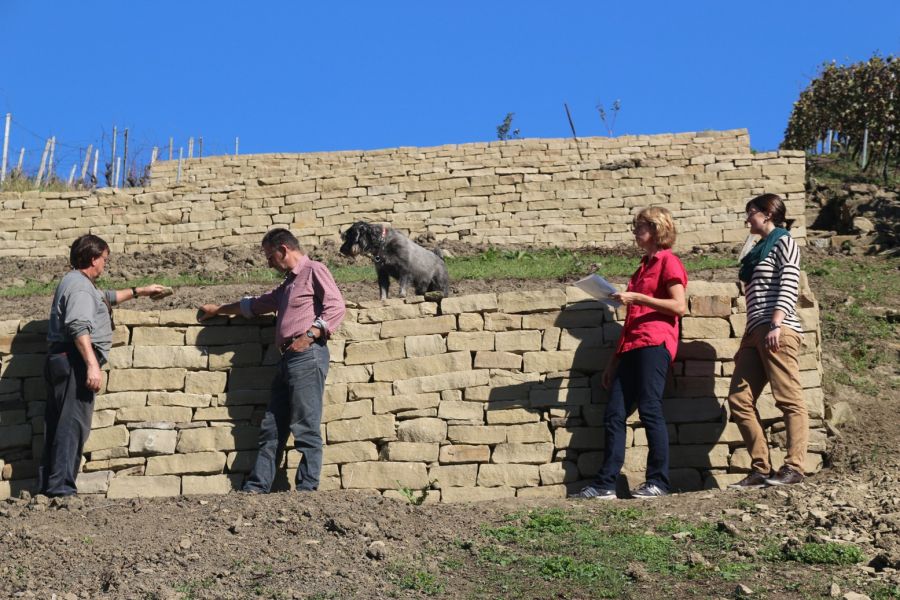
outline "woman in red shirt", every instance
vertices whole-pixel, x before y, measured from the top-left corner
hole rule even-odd
[[[668,370],[677,350],[679,321],[687,309],[686,294],[687,274],[680,260],[669,250],[675,241],[676,232],[672,216],[667,209],[651,207],[642,210],[633,220],[633,231],[636,243],[644,252],[640,265],[631,278],[626,291],[612,296],[627,307],[626,319],[614,355],[602,375],[602,384],[610,393],[604,417],[605,431],[605,449],[604,462],[594,482],[577,493],[574,497],[610,499],[616,497],[616,480],[624,464],[626,436],[626,418],[636,405],[647,435],[649,449],[646,471],[646,481],[630,492],[632,496],[641,498],[667,495],[669,491],[669,456],[667,427],[663,413],[662,398]]]

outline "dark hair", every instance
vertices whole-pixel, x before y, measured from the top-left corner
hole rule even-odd
[[[274,249],[283,245],[293,250],[300,250],[300,245],[297,239],[289,230],[282,228],[275,228],[266,233],[262,241],[262,245]]]
[[[74,269],[82,269],[90,267],[94,259],[100,256],[109,249],[107,242],[95,235],[91,234],[87,234],[77,238],[72,244],[70,251],[70,256],[69,260],[71,265]]]
[[[745,211],[753,208],[767,215],[776,226],[783,227],[786,222],[786,208],[781,197],[775,194],[764,194],[751,199],[746,205]]]

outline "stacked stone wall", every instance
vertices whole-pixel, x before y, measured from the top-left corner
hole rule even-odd
[[[631,242],[630,223],[637,209],[651,204],[672,210],[679,230],[679,247],[740,242],[745,238],[744,205],[750,197],[767,191],[785,196],[789,217],[795,217],[792,232],[800,244],[805,244],[804,189],[805,159],[802,152],[751,153],[746,130],[711,132],[581,139],[536,139],[371,151],[214,157],[184,161],[180,177],[178,162],[166,161],[153,165],[151,187],[87,192],[0,193],[4,218],[0,228],[0,256],[60,256],[77,236],[90,232],[106,238],[115,253],[187,247],[201,249],[242,244],[257,245],[265,231],[276,226],[290,227],[306,246],[339,241],[339,233],[356,220],[386,222],[414,237],[425,234],[440,240],[461,240],[475,244],[609,247]]]
[[[620,332],[623,315],[585,296],[575,287],[473,295],[428,302],[419,297],[349,305],[346,322],[329,343],[331,355],[321,432],[326,442],[321,489],[370,489],[398,497],[400,488],[430,489],[428,501],[450,502],[510,497],[561,496],[595,474],[602,457],[602,420],[606,396],[598,381]],[[239,487],[254,461],[258,429],[279,355],[273,344],[272,319],[218,318],[200,326],[193,310],[139,312],[117,309],[114,345],[96,403],[93,424],[78,485],[81,493],[103,494],[110,498],[225,493]],[[684,318],[681,343],[663,402],[670,432],[672,481],[679,490],[719,486],[743,477],[751,465],[735,425],[728,422],[726,397],[735,354],[745,322],[745,306],[735,284],[692,282],[688,286],[689,314]],[[32,488],[41,452],[45,390],[42,377],[47,321],[0,320],[0,498]],[[800,376],[812,422],[811,443],[806,468],[812,473],[821,467],[825,443],[818,308],[804,278],[798,313],[805,327]],[[648,445],[635,414],[629,419],[625,471],[632,485],[641,481]],[[783,459],[784,430],[768,389],[759,401],[776,468]],[[281,483],[288,487],[300,455],[290,449]]]

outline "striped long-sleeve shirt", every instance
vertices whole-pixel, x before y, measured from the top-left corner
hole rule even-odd
[[[747,307],[747,319],[746,332],[748,333],[758,326],[770,323],[775,310],[780,309],[786,314],[781,325],[802,333],[803,328],[796,314],[796,306],[799,294],[800,274],[800,258],[799,247],[788,234],[778,240],[770,252],[755,268],[750,282],[745,285],[745,296]]]

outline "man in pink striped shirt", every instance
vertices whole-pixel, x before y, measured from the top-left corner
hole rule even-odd
[[[278,227],[268,232],[261,242],[269,266],[286,275],[284,281],[274,289],[259,296],[224,305],[206,304],[201,307],[201,321],[220,315],[242,315],[248,318],[265,313],[276,312],[275,344],[283,354],[272,386],[270,402],[261,425],[258,456],[253,469],[243,488],[246,492],[269,493],[275,476],[277,458],[284,449],[289,434],[293,433],[296,449],[302,453],[295,480],[297,491],[313,491],[318,487],[322,461],[322,440],[320,430],[324,387],[329,365],[328,336],[339,328],[345,313],[344,301],[327,266],[307,258],[293,233]]]

